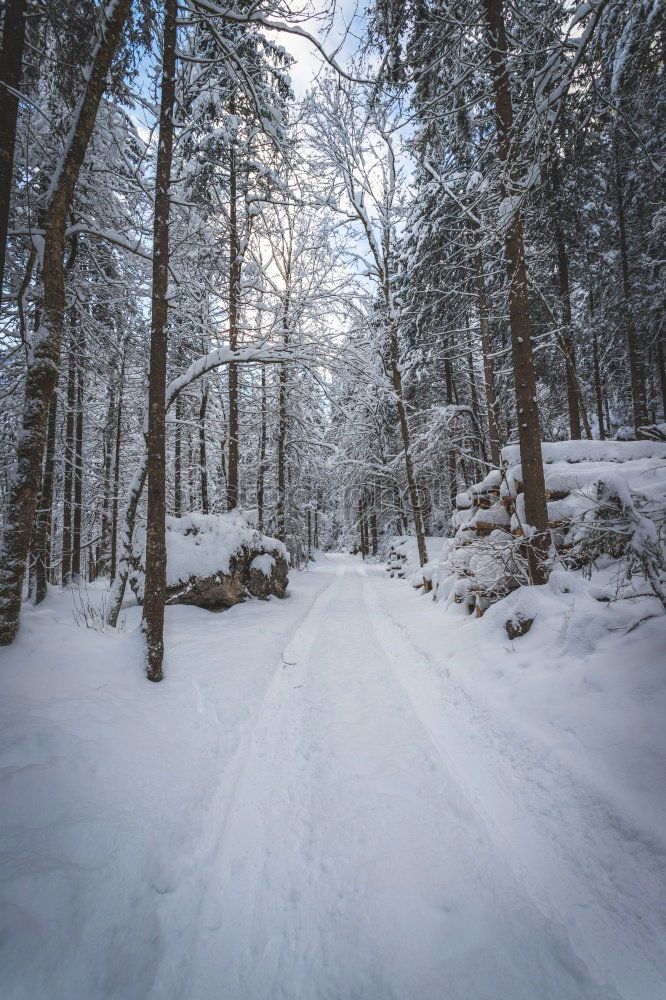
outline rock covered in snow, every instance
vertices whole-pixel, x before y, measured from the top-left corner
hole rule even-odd
[[[240,512],[209,514],[190,513],[181,518],[166,517],[167,573],[167,603],[191,604],[214,610],[230,607],[251,596],[266,600],[271,595],[284,598],[288,582],[288,553],[282,542],[261,533],[249,524],[246,516]],[[130,575],[130,583],[139,603],[143,600],[145,565],[145,538],[137,537],[140,552]]]

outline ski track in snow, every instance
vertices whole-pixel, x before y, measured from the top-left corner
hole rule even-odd
[[[138,807],[142,793],[164,794],[162,824],[158,804],[149,799],[131,820],[100,811],[99,853],[112,849],[110,864],[71,884],[82,900],[44,959],[38,950],[9,977],[11,1000],[98,1000],[560,1000],[661,1000],[665,993],[664,839],[630,819],[560,755],[466,687],[455,618],[432,618],[433,606],[405,585],[388,580],[382,568],[342,555],[326,557],[310,574],[298,574],[289,602],[245,605],[218,617],[174,608],[168,631],[167,685],[171,700],[159,706],[159,689],[148,688],[158,755],[136,771]],[[36,825],[35,844],[49,861],[56,827]],[[177,766],[193,720],[201,725],[190,756]],[[44,823],[67,807],[56,784]],[[97,729],[84,715],[76,731],[81,741]],[[109,772],[116,782],[124,757]],[[122,803],[127,795],[121,780],[116,789]],[[49,719],[66,710],[49,706]]]

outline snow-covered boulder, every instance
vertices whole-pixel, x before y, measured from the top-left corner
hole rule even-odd
[[[167,603],[191,604],[214,610],[231,607],[250,596],[266,600],[269,596],[285,597],[288,580],[288,552],[280,541],[262,534],[250,525],[242,513],[233,512],[225,514],[188,514],[181,518],[166,517],[167,568]],[[130,583],[139,602],[143,601],[145,570],[145,534],[137,539],[139,555],[130,575]]]

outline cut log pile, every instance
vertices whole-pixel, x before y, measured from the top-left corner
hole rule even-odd
[[[457,578],[453,591],[454,601],[466,604],[469,611],[482,614],[486,607],[526,582],[523,539],[526,527],[520,453],[517,445],[509,445],[502,450],[502,468],[492,470],[484,479],[458,494],[452,520],[454,535],[451,550],[445,554],[445,562]],[[666,443],[659,440],[637,441],[569,441],[542,444],[549,524],[552,544],[557,552],[566,553],[574,543],[573,527],[595,502],[596,484],[609,476],[620,476],[647,507],[663,502],[666,491]]]

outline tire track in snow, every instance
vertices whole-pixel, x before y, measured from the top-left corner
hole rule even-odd
[[[296,622],[291,636],[274,662],[273,672],[251,722],[225,767],[216,792],[207,805],[205,822],[199,821],[202,832],[195,859],[190,863],[190,877],[179,888],[179,895],[186,893],[185,906],[189,921],[180,928],[180,937],[186,937],[188,945],[181,944],[177,952],[167,958],[151,993],[155,1000],[184,996],[191,1000],[227,996],[236,1000],[235,993],[221,994],[217,985],[212,992],[191,993],[197,967],[206,967],[206,960],[201,953],[211,939],[215,938],[220,926],[219,901],[222,897],[215,891],[220,879],[220,863],[236,809],[252,779],[251,771],[257,746],[262,740],[261,734],[271,722],[279,706],[280,693],[287,681],[285,665],[286,653],[299,635],[305,634],[311,628],[310,619],[323,615],[342,567],[308,604]],[[203,697],[199,691],[198,696],[200,703]],[[192,899],[198,900],[192,907]]]
[[[192,965],[191,1000],[207,1000],[212,996],[234,1000],[267,996],[292,1000],[290,992],[281,992],[280,975],[285,962],[284,950],[294,944],[277,935],[292,923],[299,893],[298,871],[307,848],[309,826],[304,811],[305,788],[302,740],[302,689],[309,663],[309,655],[345,567],[336,565],[331,581],[304,613],[282,651],[251,730],[239,751],[233,784],[225,787],[219,810],[218,833],[213,849],[215,856],[215,877],[207,887],[205,904],[199,921],[200,939]],[[219,955],[229,937],[244,944],[244,950],[221,968]],[[290,842],[273,842],[282,832],[279,813],[283,808],[289,812],[291,820]],[[260,928],[270,922],[261,908],[268,900],[273,909],[272,920],[277,933],[274,937],[262,935]],[[276,872],[284,878],[284,885],[275,885]],[[285,988],[293,989],[294,968]],[[275,800],[276,784],[280,787],[277,804]]]
[[[654,900],[654,910],[659,911],[658,886],[663,883],[663,865],[627,831],[620,817],[610,817],[605,806],[572,775],[552,761],[522,733],[498,731],[489,710],[474,702],[463,688],[453,682],[445,666],[435,663],[383,605],[374,588],[366,581],[363,592],[377,636],[393,672],[437,752],[487,826],[503,856],[543,914],[565,927],[574,947],[598,980],[605,981],[611,972],[620,995],[628,1000],[662,1000],[665,979],[666,943],[663,924],[644,920],[651,909],[645,898]],[[614,870],[614,858],[639,850],[639,861],[622,872]],[[572,827],[568,811],[571,805],[580,826]],[[585,820],[595,823],[583,830]]]

